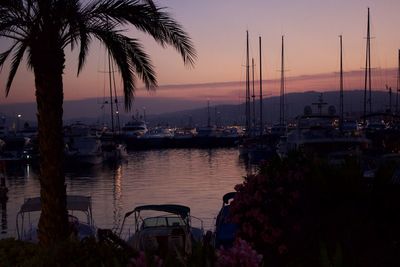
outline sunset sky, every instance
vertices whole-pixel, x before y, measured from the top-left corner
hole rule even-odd
[[[384,90],[385,83],[395,87],[395,73],[400,45],[400,0],[267,0],[231,0],[227,1],[215,0],[188,1],[184,0],[157,0],[158,6],[164,6],[191,36],[198,53],[198,59],[194,69],[185,67],[177,52],[170,48],[164,50],[151,39],[133,29],[128,29],[128,35],[141,39],[156,68],[160,88],[152,94],[140,90],[135,94],[139,97],[150,97],[154,95],[160,97],[194,99],[201,101],[223,100],[233,103],[240,102],[244,91],[242,87],[245,77],[245,38],[247,29],[250,35],[250,55],[258,62],[258,35],[263,37],[263,79],[268,80],[279,79],[281,35],[285,35],[285,60],[288,92],[315,90],[335,90],[338,84],[337,75],[339,68],[339,35],[343,35],[345,71],[352,71],[345,78],[346,89],[363,87],[362,69],[365,63],[365,42],[367,18],[367,7],[371,8],[371,34],[374,38],[371,42],[372,65],[375,69],[374,89]],[[87,65],[80,76],[76,78],[77,62],[77,51],[72,53],[67,49],[67,66],[64,78],[64,87],[65,99],[78,99],[92,97],[103,97],[106,84],[103,71],[105,54],[104,48],[93,41]],[[34,101],[33,75],[22,64],[18,72],[10,95],[7,99],[1,94],[0,103],[10,103]],[[274,80],[266,85],[267,95],[276,95],[280,84]],[[0,76],[1,89],[4,90],[9,67],[5,65]],[[5,40],[0,40],[0,51],[4,51],[8,44]]]

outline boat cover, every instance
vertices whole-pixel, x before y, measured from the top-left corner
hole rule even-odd
[[[68,196],[67,197],[67,210],[76,210],[83,211],[83,212],[91,210],[91,197],[75,195],[70,195]],[[20,209],[20,213],[26,212],[30,212],[41,211],[41,206],[40,197],[35,197],[33,198],[27,198],[24,203],[21,207]]]
[[[190,212],[190,208],[186,206],[174,204],[164,204],[162,205],[149,205],[139,206],[135,208],[132,212],[129,212],[129,215],[125,215],[125,217],[129,216],[131,213],[135,212],[139,212],[145,210],[151,210],[158,211],[167,212],[180,215],[183,219],[184,218],[188,217]]]

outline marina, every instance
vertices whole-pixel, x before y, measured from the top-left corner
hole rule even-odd
[[[398,266],[400,251],[400,115],[399,103],[400,83],[400,40],[397,32],[399,3],[395,1],[326,3],[302,0],[297,3],[270,1],[252,3],[200,1],[181,5],[171,0],[167,7],[153,0],[49,0],[0,1],[0,79],[5,81],[5,101],[0,101],[0,266],[194,266],[283,266]],[[365,18],[364,8],[367,12],[366,31],[362,31]],[[184,67],[175,65],[177,55]],[[365,50],[361,46],[361,33],[365,40]]]
[[[227,188],[232,190],[235,185],[243,181],[243,176],[247,174],[246,163],[238,157],[237,149],[223,148],[225,149],[180,149],[137,151],[129,152],[125,160],[115,166],[99,164],[90,168],[70,168],[66,170],[67,195],[83,195],[91,197],[93,219],[97,227],[117,230],[121,225],[124,214],[140,205],[174,203],[189,206],[192,214],[204,220],[204,230],[210,230],[214,229],[215,219],[220,208],[221,196],[225,194]],[[40,188],[36,170],[30,165],[17,165],[10,164],[6,165],[5,182],[8,189],[8,200],[2,202],[0,212],[1,216],[1,233],[0,238],[11,237],[17,237],[15,220],[17,213],[24,202],[25,198],[38,196]]]

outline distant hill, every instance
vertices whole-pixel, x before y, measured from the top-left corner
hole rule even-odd
[[[189,125],[205,125],[207,122],[207,107],[195,109],[191,109],[170,113],[148,117],[148,121],[152,124]],[[292,119],[299,115],[303,114],[304,108],[306,105],[312,106],[314,112],[317,112],[316,106],[311,104],[317,102],[321,93],[314,91],[308,92],[290,93],[285,96],[285,108],[286,118]],[[219,105],[210,107],[210,116],[213,124],[236,124],[234,123],[244,124],[245,120],[245,103],[238,105]],[[344,110],[347,115],[357,117],[361,115],[363,110],[363,102],[364,90],[355,90],[344,93]],[[279,97],[263,98],[263,120],[268,123],[273,123],[279,121]],[[388,93],[380,91],[373,91],[372,95],[373,111],[381,111],[386,109],[389,102],[389,98]],[[325,109],[330,105],[334,105],[338,113],[339,109],[339,91],[323,92],[323,99],[327,104]],[[259,102],[257,99],[256,104],[256,117],[259,118]],[[396,99],[394,94],[392,100],[393,110],[395,107]]]
[[[128,121],[132,115],[138,113],[143,114],[144,110],[148,113],[156,114],[168,112],[169,113],[184,109],[204,107],[204,102],[166,98],[153,96],[142,98],[138,97],[134,100],[132,111],[128,113],[125,112],[122,98],[120,101],[119,109],[122,123]],[[101,122],[108,121],[110,117],[110,104],[103,104],[104,100],[99,98],[90,98],[88,99],[64,101],[64,123],[67,124],[73,121],[92,122]],[[0,116],[5,117],[8,125],[16,122],[18,114],[21,114],[21,121],[25,122],[26,121],[33,123],[36,121],[36,103],[21,103],[0,105]]]
[[[198,101],[191,101],[171,98],[151,97],[142,99],[137,98],[130,113],[125,113],[122,105],[120,105],[120,119],[122,124],[128,121],[133,114],[143,114],[145,109],[147,114],[146,119],[151,125],[163,124],[164,125],[168,124],[173,126],[196,125],[205,125],[207,122],[207,110],[206,103]],[[95,98],[64,102],[64,123],[67,124],[77,120],[89,123],[109,121],[110,108],[108,104],[103,105],[102,100]],[[245,105],[218,105],[213,101],[214,105],[210,106],[210,116],[213,124],[244,124],[245,119],[244,115]],[[27,121],[35,125],[36,117],[36,103],[21,103],[0,106],[0,116],[5,117],[8,124],[17,123],[17,115],[21,113],[21,125]],[[305,106],[318,101],[320,93],[315,91],[310,92],[290,93],[285,96],[285,109],[286,117],[290,119],[302,114]],[[353,116],[359,116],[363,109],[363,90],[345,91],[344,100],[344,108],[346,113]],[[278,121],[279,111],[279,97],[269,97],[263,99],[263,120],[268,123],[272,123]],[[389,102],[388,92],[375,91],[372,93],[373,111],[385,110]],[[339,91],[323,92],[323,97],[324,101],[331,105],[335,106],[337,111],[339,110]],[[256,104],[256,117],[259,118],[259,102],[257,99]],[[392,102],[394,107],[396,101],[394,93]]]

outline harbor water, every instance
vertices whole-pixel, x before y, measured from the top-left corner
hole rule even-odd
[[[78,194],[92,197],[92,208],[94,221],[97,227],[102,228],[118,229],[122,222],[124,214],[139,205],[152,204],[181,204],[191,207],[191,214],[204,220],[204,230],[212,230],[215,218],[222,204],[222,196],[227,192],[232,191],[235,185],[242,182],[247,170],[245,162],[239,158],[237,149],[231,148],[229,149],[176,149],[139,151],[129,152],[127,158],[119,164],[114,166],[104,165],[66,170],[66,176],[67,194]],[[33,166],[18,164],[6,165],[6,185],[8,189],[8,200],[1,204],[1,231],[0,238],[16,237],[16,215],[25,198],[39,196],[40,188],[37,172]]]

